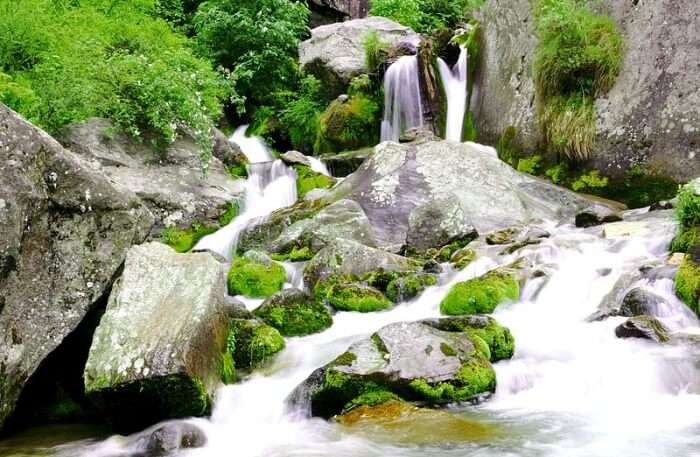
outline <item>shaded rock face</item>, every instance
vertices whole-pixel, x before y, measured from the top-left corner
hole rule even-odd
[[[598,137],[591,165],[610,176],[620,177],[635,166],[684,183],[700,174],[700,95],[697,89],[697,62],[700,58],[700,13],[694,0],[665,0],[641,2],[622,0],[605,0],[596,5],[596,9],[611,16],[618,25],[626,44],[620,75],[607,95],[596,101]],[[482,141],[492,143],[510,126],[516,129],[516,145],[533,152],[544,140],[537,126],[532,64],[537,43],[530,3],[526,0],[507,2],[487,1],[480,17],[484,33],[476,85],[479,89],[475,105],[477,125]]]
[[[224,164],[230,166],[245,163],[245,159],[235,145],[230,144],[220,131],[215,133],[213,156],[205,178],[199,157],[199,146],[189,137],[181,137],[160,157],[145,145],[140,144],[122,133],[110,133],[114,126],[106,119],[91,119],[85,123],[72,127],[63,140],[66,147],[95,163],[105,175],[120,185],[136,193],[154,214],[159,222],[167,226],[173,225],[188,226],[193,222],[207,223],[217,221],[230,201],[241,197],[243,190],[243,181],[235,182],[226,171]]]
[[[220,365],[228,330],[228,317],[225,313],[225,281],[221,264],[208,253],[178,254],[167,246],[156,242],[133,247],[128,253],[123,274],[111,293],[106,311],[95,333],[84,374],[86,393],[106,418],[121,429],[131,430],[141,428],[163,419],[201,415],[208,412],[212,394],[220,382]]]
[[[329,96],[333,98],[343,93],[352,78],[367,72],[363,43],[366,35],[372,31],[376,31],[380,39],[393,48],[405,44],[416,46],[420,40],[420,36],[410,29],[383,17],[368,17],[317,27],[311,31],[311,38],[301,43],[299,47],[299,57],[300,65],[307,71],[318,77],[323,82],[322,86]]]
[[[310,26],[313,28],[318,26],[350,19],[357,19],[366,17],[369,10],[369,0],[309,0],[308,2],[311,13],[311,17]]]
[[[369,219],[380,247],[397,252],[407,241],[411,228],[411,215],[418,207],[432,205],[431,213],[435,227],[462,227],[473,226],[480,234],[520,224],[525,225],[538,219],[572,220],[575,214],[591,205],[590,201],[579,195],[514,170],[497,158],[494,150],[478,144],[423,140],[413,143],[401,144],[386,142],[377,146],[374,153],[361,167],[332,190],[332,197],[351,199],[359,203]]]
[[[67,150],[41,130],[31,125],[0,103],[0,250],[0,428],[11,412],[26,382],[40,364],[77,326],[94,305],[109,289],[130,245],[144,241],[153,223],[153,216],[130,191],[116,186],[84,159]]]

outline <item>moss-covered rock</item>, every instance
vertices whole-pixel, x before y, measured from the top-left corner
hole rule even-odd
[[[345,311],[370,312],[383,310],[392,307],[392,302],[384,296],[382,292],[372,287],[363,284],[355,283],[335,283],[326,288],[325,298],[329,304],[338,310]]]
[[[465,268],[476,258],[476,253],[472,248],[465,247],[454,252],[450,258],[450,262],[456,270],[461,270]]]
[[[692,254],[685,255],[685,257],[676,275],[675,282],[675,290],[677,295],[695,312],[700,316],[700,262],[695,261]],[[700,251],[700,248],[694,248]]]
[[[486,344],[488,348],[488,352],[483,350],[481,352],[489,358],[494,363],[498,361],[513,358],[515,347],[515,341],[509,329],[501,325],[494,319],[488,316],[477,315],[425,320],[424,323],[446,331],[459,331],[467,333],[479,350],[482,342]]]
[[[285,348],[285,341],[277,329],[259,321],[253,320],[235,319],[231,321],[230,329],[227,340],[227,345],[228,351],[232,354],[237,368],[245,369],[258,367],[267,361],[275,354]]]
[[[296,173],[296,179],[297,197],[302,200],[308,192],[314,189],[330,189],[335,183],[335,179],[313,170],[308,166],[300,164],[293,165]]]
[[[519,298],[520,290],[518,279],[514,273],[507,269],[498,269],[487,273],[483,276],[455,284],[440,304],[440,309],[443,314],[452,315],[478,314],[491,313],[500,304],[507,301],[514,301]]]
[[[373,99],[363,94],[359,93],[349,97],[342,96],[332,102],[320,118],[319,132],[314,149],[317,154],[322,154],[353,150],[377,144],[379,139],[379,124],[380,108],[378,103]]]
[[[243,257],[236,258],[233,262],[228,274],[228,290],[230,295],[242,295],[255,298],[267,297],[281,290],[286,280],[286,271],[282,265],[276,263],[266,256],[258,253],[252,254],[249,252]]]
[[[487,357],[477,348],[468,334],[460,329],[453,331],[446,331],[423,322],[390,324],[369,337],[354,343],[347,351],[332,362],[313,373],[297,390],[297,399],[310,401],[312,414],[325,417],[369,403],[379,404],[398,396],[405,400],[437,404],[468,400],[495,391],[496,383],[495,373]]]
[[[273,295],[263,302],[261,306],[254,310],[253,314],[269,325],[275,328],[284,336],[301,336],[319,332],[328,328],[332,325],[332,318],[330,312],[325,305],[308,294],[300,290],[294,289],[286,289]]]
[[[418,273],[411,273],[392,280],[386,287],[386,295],[388,299],[396,303],[406,301],[416,297],[422,293],[428,287],[437,284],[437,278],[434,274]]]

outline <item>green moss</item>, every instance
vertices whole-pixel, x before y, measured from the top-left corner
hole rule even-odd
[[[494,392],[496,387],[496,379],[495,372],[486,358],[478,353],[462,365],[453,383],[447,382],[430,383],[422,379],[413,380],[409,386],[420,399],[432,403],[448,403],[458,401],[465,401],[483,393]]]
[[[181,229],[176,227],[167,227],[161,232],[160,237],[162,242],[170,246],[178,252],[181,253],[189,252],[201,238],[218,230],[219,226],[205,225],[198,223],[193,223],[191,227],[185,229]]]
[[[240,206],[239,202],[235,200],[227,203],[225,212],[219,217],[218,222],[221,227],[228,225],[234,219],[239,215],[240,211]]]
[[[324,304],[311,297],[295,299],[288,302],[274,301],[265,303],[253,312],[255,316],[261,319],[269,325],[275,328],[284,336],[300,336],[307,335],[319,332],[328,328],[332,325],[332,318],[330,313]]]
[[[397,278],[391,281],[386,288],[386,295],[388,299],[395,303],[409,300],[418,296],[428,287],[437,284],[437,280],[436,275],[420,273],[416,273]]]
[[[371,287],[355,283],[337,283],[328,288],[326,295],[326,299],[330,305],[339,310],[344,311],[371,312],[383,310],[391,307],[392,303],[378,290]]]
[[[539,173],[542,160],[542,156],[538,155],[533,156],[519,159],[517,163],[517,169],[519,172],[526,173],[533,175],[537,175]]]
[[[316,154],[321,154],[353,150],[377,144],[379,137],[379,125],[380,107],[378,102],[372,97],[362,94],[355,94],[345,101],[337,100],[333,101],[320,117],[320,124],[319,133],[314,150]]]
[[[310,191],[314,189],[327,189],[333,187],[335,180],[330,177],[314,171],[308,166],[296,164],[294,167],[297,176],[296,181],[297,193],[297,197],[301,199]]]
[[[609,185],[609,181],[607,177],[601,176],[597,170],[592,170],[588,172],[581,175],[573,182],[571,186],[573,190],[577,192],[588,191],[604,188]]]
[[[477,339],[486,343],[489,349],[489,360],[494,363],[501,360],[511,359],[514,354],[515,348],[514,339],[509,329],[498,324],[495,320],[491,320],[489,324],[482,328],[472,327],[465,330],[477,346]]]
[[[233,348],[232,352],[237,367],[242,368],[254,368],[262,365],[274,355],[285,348],[285,342],[278,330],[268,325],[252,320],[244,320],[236,319],[231,322],[229,334],[227,342],[229,349]]]
[[[226,167],[227,172],[232,178],[237,179],[243,179],[248,177],[248,172],[246,164],[238,164],[238,165]]]
[[[442,342],[440,346],[441,352],[446,356],[456,356],[457,354],[454,348],[453,348],[446,343]]]
[[[221,381],[225,384],[231,384],[235,382],[236,378],[236,373],[234,360],[230,351],[225,351],[221,356],[219,363],[220,367],[220,373]]]
[[[243,295],[256,298],[269,296],[282,289],[283,285],[286,280],[286,271],[282,266],[274,262],[266,264],[242,257],[240,257],[234,260],[228,275],[228,290],[230,295]]]
[[[491,313],[500,304],[506,301],[514,301],[518,299],[520,291],[518,280],[513,273],[503,270],[494,270],[480,277],[455,284],[440,304],[440,309],[443,314],[452,315]]]
[[[356,359],[357,361],[357,357],[353,352],[346,351],[346,352],[337,357],[333,362],[331,362],[330,366],[350,366]]]
[[[286,253],[275,253],[271,254],[272,258],[277,261],[284,261],[297,262],[309,260],[315,255],[311,250],[309,246],[298,247],[294,246]]]
[[[700,243],[700,226],[687,228],[680,225],[678,231],[671,244],[671,252],[687,252],[693,246]]]
[[[675,287],[676,293],[696,314],[700,315],[700,265],[693,260],[690,255],[686,255],[676,275],[675,282]]]
[[[477,351],[481,354],[487,359],[492,361],[492,355],[491,350],[488,344],[479,336],[470,334],[470,338],[475,347]]]
[[[394,400],[402,400],[397,395],[389,391],[383,390],[377,390],[364,393],[347,403],[343,408],[342,414],[344,414],[360,406],[367,406],[372,407]]]
[[[518,130],[513,126],[508,126],[503,130],[495,147],[499,158],[512,166],[516,165],[518,160],[522,153],[520,147],[517,142]]]

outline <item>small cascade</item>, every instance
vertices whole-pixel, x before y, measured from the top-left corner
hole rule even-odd
[[[326,176],[331,176],[331,174],[326,165],[320,160],[315,157],[310,156],[308,157],[311,167],[311,169]]]
[[[445,91],[447,103],[447,113],[445,139],[450,141],[461,142],[464,118],[467,106],[468,53],[466,47],[460,46],[460,54],[457,62],[451,69],[443,59],[438,58],[438,64],[441,80]]]
[[[245,135],[247,126],[242,126],[237,129],[231,138],[232,142],[236,143],[249,160],[248,171],[248,179],[245,186],[245,199],[239,215],[229,224],[216,232],[201,239],[193,249],[198,251],[207,250],[220,254],[229,260],[237,244],[240,233],[247,228],[258,224],[268,215],[275,210],[292,205],[296,200],[296,175],[293,169],[289,168],[280,160],[274,160],[272,155],[262,139]]]
[[[389,67],[384,77],[384,90],[385,94],[384,109],[384,114],[381,126],[381,141],[399,141],[401,133],[409,129],[424,125],[423,110],[418,73],[418,59],[416,55],[401,57]]]

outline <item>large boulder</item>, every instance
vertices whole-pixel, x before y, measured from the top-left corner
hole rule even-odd
[[[462,331],[444,331],[426,323],[415,322],[389,324],[370,336],[351,345],[347,351],[332,362],[316,371],[298,388],[294,397],[298,400],[310,402],[311,413],[316,416],[329,417],[339,413],[360,396],[378,392],[390,392],[407,400],[437,404],[469,400],[483,394],[494,392],[496,385],[495,374],[487,356],[472,341],[467,333]]]
[[[601,12],[610,15],[618,25],[626,44],[620,75],[607,95],[596,102],[598,136],[591,164],[606,175],[620,178],[630,171],[639,169],[684,182],[700,174],[700,116],[695,63],[700,59],[700,13],[694,0],[661,0],[653,2],[640,2],[624,0],[603,0],[594,6]],[[484,33],[476,85],[479,89],[474,103],[478,129],[482,141],[493,143],[504,133],[509,133],[516,145],[528,151],[535,151],[543,141],[542,133],[537,126],[532,65],[537,44],[531,2],[524,0],[505,2],[488,0],[480,16]]]
[[[153,223],[153,216],[130,191],[115,185],[83,158],[63,148],[59,143],[0,103],[0,428],[12,412],[28,380],[42,363],[81,322],[110,288],[130,246],[145,239]]]
[[[84,374],[86,394],[108,419],[120,429],[138,429],[164,419],[202,415],[208,413],[214,391],[221,381],[226,367],[232,365],[226,344],[229,328],[229,318],[225,311],[225,275],[221,264],[210,253],[180,254],[158,242],[133,247],[128,253],[123,274],[113,289],[104,316],[95,332]]]
[[[471,225],[480,233],[545,219],[573,222],[573,216],[593,203],[579,195],[515,170],[498,159],[493,149],[474,143],[457,143],[433,140],[420,140],[413,143],[399,144],[391,142],[380,143],[370,157],[356,172],[349,176],[332,190],[332,197],[352,199],[359,203],[369,219],[380,247],[397,252],[405,243],[412,230],[411,215],[419,207],[432,204],[436,207],[430,211],[435,227],[445,228],[446,235],[455,235]]]
[[[155,153],[148,145],[136,141],[125,134],[115,131],[115,127],[107,119],[92,119],[69,129],[62,140],[66,147],[95,163],[106,176],[137,194],[163,225],[187,226],[194,222],[205,223],[215,222],[226,210],[230,201],[242,198],[243,181],[234,181],[227,172],[223,160],[231,167],[245,158],[240,155],[240,151],[218,131],[214,138],[214,154],[204,175],[199,155],[201,149],[191,137],[184,135],[179,138],[161,154]]]
[[[407,27],[382,17],[368,17],[317,27],[311,31],[311,38],[301,43],[299,47],[299,61],[304,70],[317,76],[323,83],[324,89],[332,99],[344,92],[346,87],[353,78],[368,71],[365,64],[365,52],[363,44],[366,36],[370,32],[376,31],[380,39],[391,47],[406,46],[416,47],[420,40],[420,36]]]

